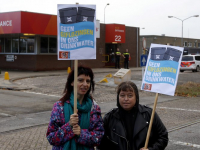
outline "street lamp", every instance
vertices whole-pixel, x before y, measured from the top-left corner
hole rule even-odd
[[[183,47],[183,21],[184,21],[190,18],[195,17],[199,17],[199,15],[194,15],[189,17],[185,19],[183,19],[183,20],[178,18],[174,16],[168,16],[168,18],[175,18],[181,21],[182,21],[182,35],[181,44]]]
[[[107,3],[104,9],[104,25],[105,23],[105,10],[107,6],[108,4],[109,6],[109,3]]]
[[[144,30],[146,28],[144,27],[142,28],[140,28]]]

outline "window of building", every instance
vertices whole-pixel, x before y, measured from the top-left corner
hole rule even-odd
[[[34,37],[29,37],[27,40],[27,53],[34,53],[34,47],[35,41]]]
[[[7,37],[1,38],[0,36],[0,53],[34,53],[35,38],[33,37],[29,37],[21,36],[21,37],[14,35],[16,36],[11,37]]]
[[[5,38],[5,53],[11,53],[11,38]]]
[[[40,53],[57,53],[57,38],[55,37],[41,37],[40,42]]]
[[[35,38],[33,37],[20,37],[20,53],[34,53]]]
[[[57,38],[49,38],[49,53],[57,53]]]
[[[194,47],[196,47],[196,42],[194,42]]]
[[[26,49],[27,41],[28,37],[20,37],[20,45],[19,43],[20,47],[20,51],[18,52],[22,53],[26,53]]]
[[[19,51],[19,38],[17,37],[13,37],[12,40],[12,53],[18,53]]]
[[[184,42],[184,47],[187,47],[187,42]]]
[[[198,43],[198,48],[200,48],[200,43]]]
[[[0,53],[4,53],[4,38],[0,38]]]
[[[188,42],[188,47],[192,47],[192,43],[190,42]]]
[[[48,53],[48,37],[41,37],[41,41],[39,42],[41,42],[40,47],[40,52],[43,53]]]

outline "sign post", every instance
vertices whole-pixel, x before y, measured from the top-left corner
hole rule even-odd
[[[142,45],[144,51],[146,48],[146,40],[143,36]]]
[[[78,68],[78,60],[74,60],[74,114],[78,113],[77,112],[77,82]]]
[[[144,72],[145,68],[144,68],[146,65],[147,60],[147,56],[145,55],[146,45],[146,41],[145,37],[143,37],[142,42],[143,55],[141,55],[141,59],[139,60],[141,60],[142,74],[142,80],[143,78]]]
[[[154,117],[157,103],[158,97],[158,93],[156,93],[156,95],[154,103],[153,110],[151,116],[150,122],[148,130],[146,139],[145,144],[145,149],[147,149],[150,135],[152,127]]]
[[[144,90],[150,92],[155,92],[156,94],[154,105],[152,113],[149,127],[146,139],[145,145],[145,149],[147,149],[152,126],[156,107],[158,98],[158,93],[174,96],[175,91],[178,79],[178,75],[183,51],[183,47],[178,47],[166,45],[155,44],[151,44],[150,50],[149,52],[149,56],[147,60],[147,63],[143,79],[142,78],[142,83],[141,90]]]
[[[140,62],[142,69],[142,80],[143,78],[144,72],[147,61],[147,55],[141,55],[141,60],[140,58],[141,62]]]

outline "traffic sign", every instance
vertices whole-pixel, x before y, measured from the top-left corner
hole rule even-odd
[[[146,66],[147,60],[147,55],[141,55],[141,57],[140,62],[141,60],[140,64],[141,62],[141,67]]]

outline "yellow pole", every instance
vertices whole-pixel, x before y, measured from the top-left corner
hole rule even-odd
[[[68,75],[71,71],[71,68],[69,66],[67,71]]]

